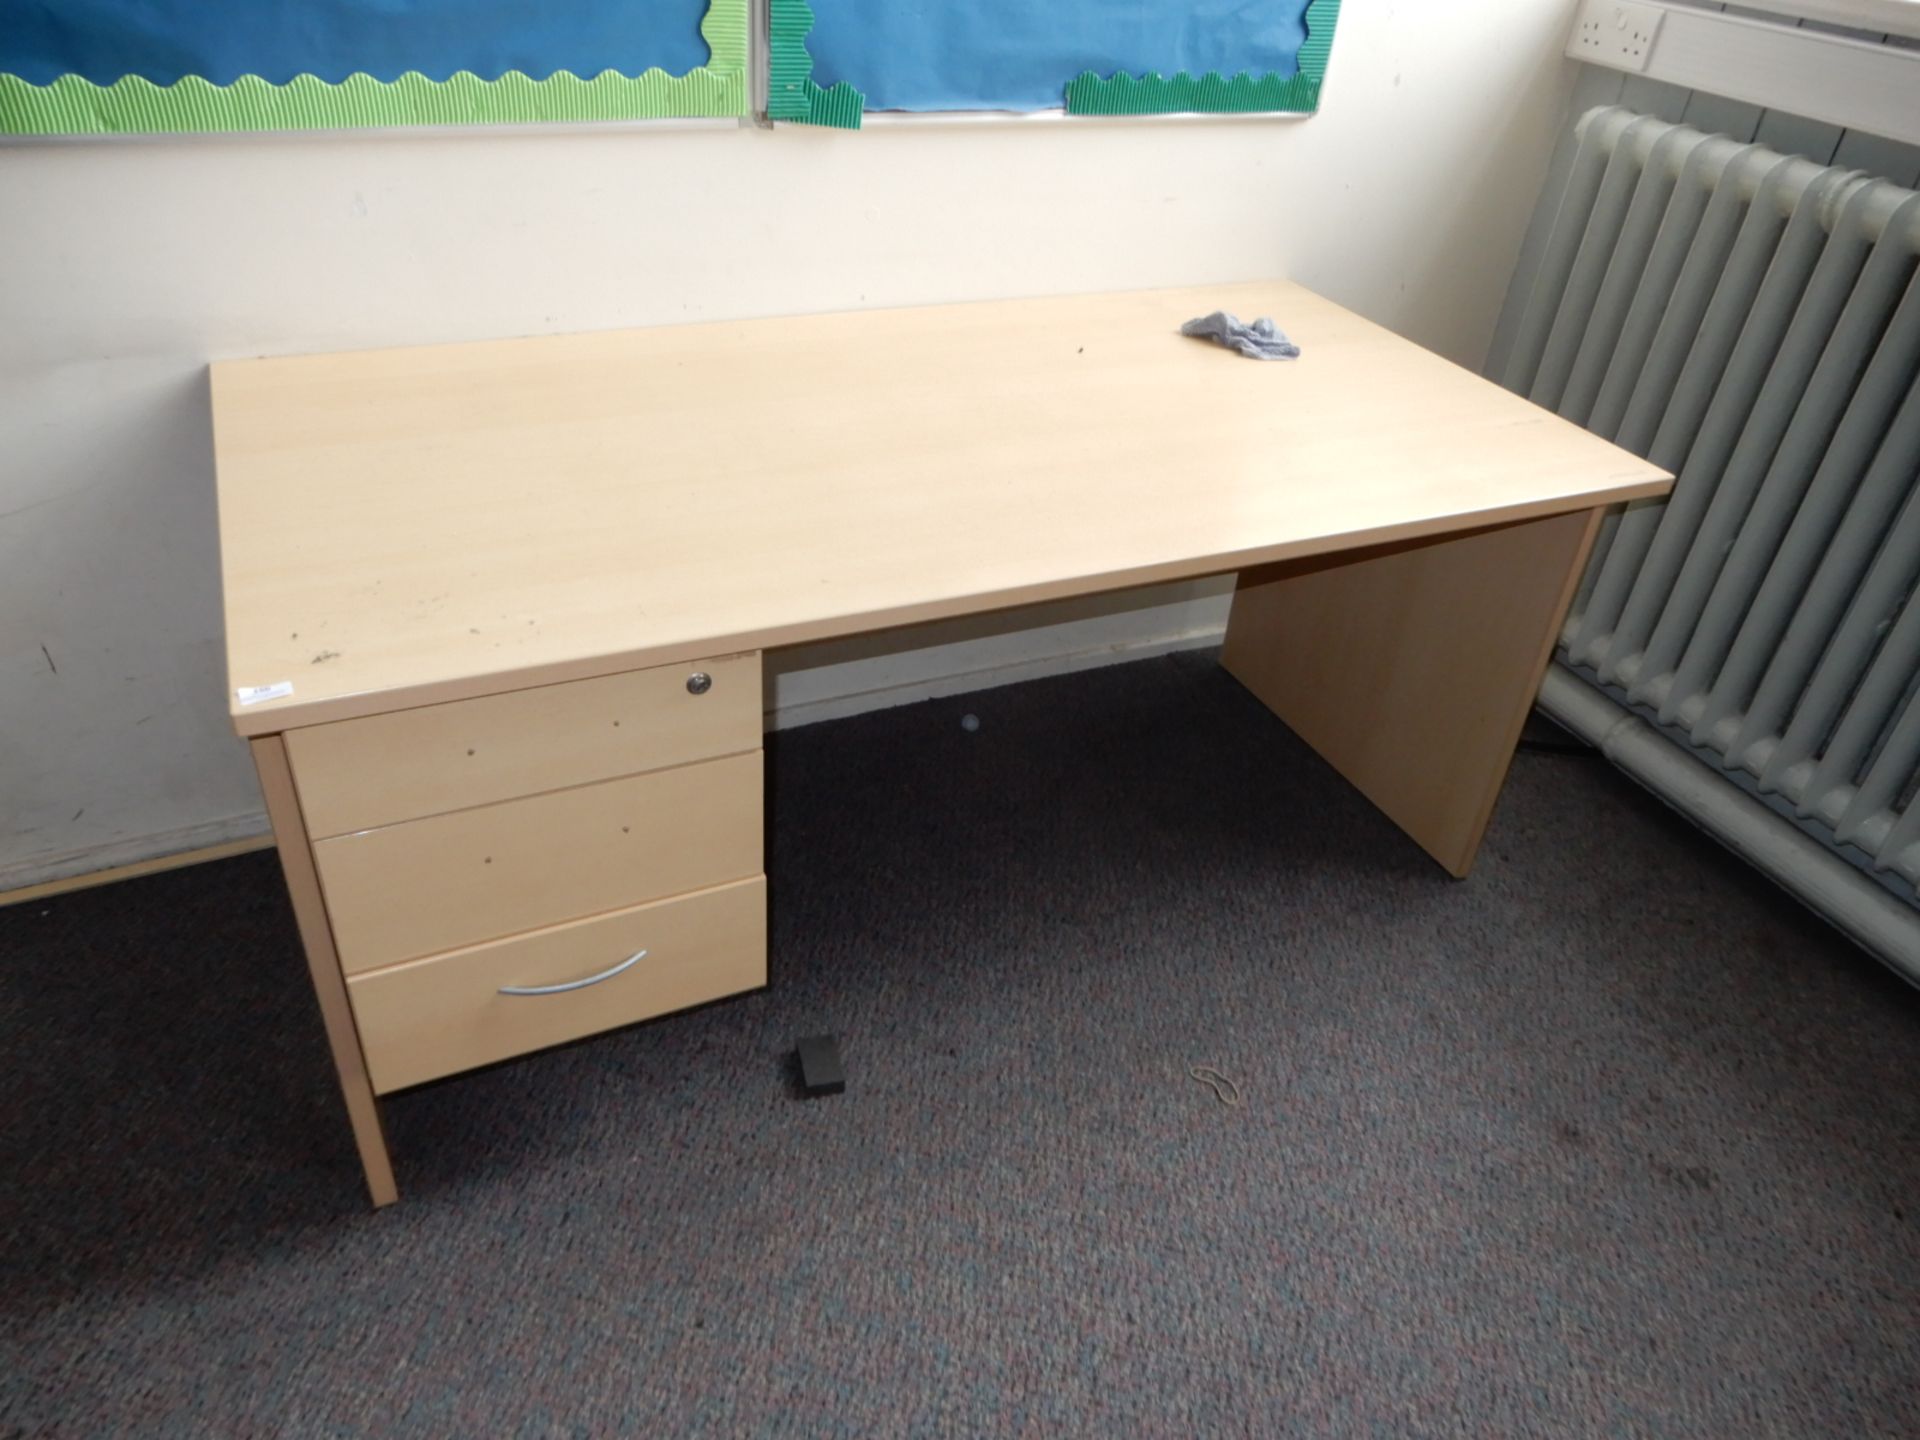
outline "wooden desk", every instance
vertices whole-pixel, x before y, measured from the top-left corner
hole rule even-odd
[[[374,1202],[396,1198],[376,1095],[765,983],[760,652],[780,645],[1161,580],[1238,571],[1224,664],[1453,873],[1468,871],[1603,507],[1668,490],[1660,470],[1296,286],[1272,283],[726,323],[214,365],[212,370],[230,684],[292,686],[285,697],[232,708],[235,728],[251,742]],[[1297,363],[1254,363],[1175,333],[1181,320],[1216,308],[1273,316],[1305,349]]]

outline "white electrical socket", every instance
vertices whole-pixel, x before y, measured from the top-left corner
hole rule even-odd
[[[1566,53],[1574,58],[1614,68],[1645,72],[1665,12],[1659,5],[1617,0],[1584,0]]]

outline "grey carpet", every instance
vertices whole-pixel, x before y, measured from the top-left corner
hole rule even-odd
[[[0,912],[0,1167],[0,1435],[1092,1435],[1913,1435],[1919,1432],[1920,1004],[1913,993],[1598,761],[1523,754],[1472,880],[1451,882],[1202,656],[1185,655],[784,733],[772,743],[775,985],[767,992],[397,1097],[389,1106],[404,1202],[375,1216],[364,1198],[274,860],[263,854]],[[816,1028],[840,1033],[851,1088],[824,1102],[794,1099],[782,1053]],[[1229,1109],[1185,1073],[1205,1062],[1237,1080],[1246,1104]]]

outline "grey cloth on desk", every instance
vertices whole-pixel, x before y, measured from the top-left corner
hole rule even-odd
[[[1261,317],[1246,325],[1231,313],[1217,311],[1191,320],[1181,326],[1181,334],[1211,340],[1250,358],[1264,360],[1297,358],[1302,351],[1284,333],[1279,331],[1270,317]]]

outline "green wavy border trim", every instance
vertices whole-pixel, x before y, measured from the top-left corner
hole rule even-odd
[[[463,70],[440,82],[411,71],[388,83],[357,73],[335,84],[304,74],[282,85],[245,75],[222,87],[192,75],[164,86],[130,75],[103,87],[76,75],[63,76],[43,87],[0,73],[0,133],[18,135],[189,133],[696,117],[737,117],[749,112],[747,73],[749,0],[711,0],[700,27],[710,49],[709,63],[677,77],[655,67],[631,78],[611,69],[586,80],[562,70],[538,81],[515,70],[490,81]]]
[[[1133,115],[1196,112],[1203,113],[1314,112],[1318,107],[1341,0],[1312,0],[1305,12],[1307,35],[1299,53],[1297,71],[1293,76],[1239,74],[1227,80],[1215,71],[1197,78],[1184,71],[1170,77],[1157,74],[1135,75],[1121,72],[1105,79],[1090,70],[1078,76],[1067,86],[1066,109],[1072,115]]]
[[[813,60],[805,43],[817,19],[806,0],[768,0],[769,62],[767,116],[772,119],[859,130],[865,103],[865,94],[843,81],[825,90],[812,78]]]
[[[1244,72],[1227,80],[1215,71],[1197,78],[1183,71],[1169,78],[1156,74],[1136,76],[1120,72],[1105,80],[1093,72],[1085,72],[1068,85],[1066,110],[1070,115],[1097,116],[1149,115],[1188,112],[1209,113],[1312,112],[1318,108],[1320,82],[1299,74],[1284,78],[1272,72],[1257,77]]]

